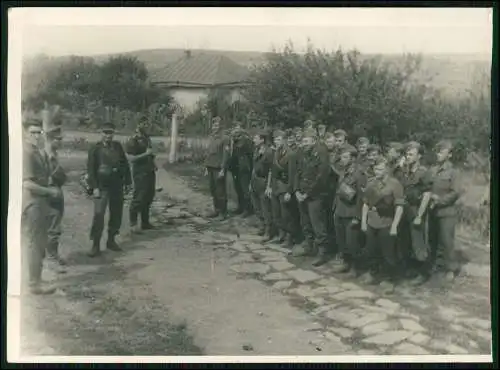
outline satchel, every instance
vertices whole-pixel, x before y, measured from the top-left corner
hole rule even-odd
[[[348,202],[352,202],[356,195],[356,191],[355,189],[344,182],[342,182],[339,187],[338,190],[339,197],[343,200]]]

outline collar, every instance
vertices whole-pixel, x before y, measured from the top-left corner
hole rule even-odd
[[[449,170],[452,168],[452,165],[450,161],[448,160],[446,161],[438,167],[438,172]]]
[[[408,166],[408,172],[414,174],[412,173],[416,173],[419,170],[421,166],[419,162],[415,162],[414,164]]]

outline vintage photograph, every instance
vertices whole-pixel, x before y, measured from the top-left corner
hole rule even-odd
[[[27,8],[9,13],[9,30],[15,30],[9,45],[9,140],[11,185],[9,191],[9,298],[19,309],[8,309],[9,323],[19,338],[8,342],[18,359],[40,356],[37,361],[86,356],[161,356],[188,360],[217,355],[221,363],[235,361],[230,356],[252,356],[249,361],[266,362],[266,356],[286,356],[291,361],[345,362],[367,362],[400,357],[402,362],[491,361],[490,248],[490,184],[492,9],[484,8],[50,8]],[[11,276],[18,276],[20,294],[10,292]]]

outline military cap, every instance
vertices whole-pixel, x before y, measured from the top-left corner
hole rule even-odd
[[[273,134],[273,137],[281,137],[286,138],[286,132],[282,130],[275,130]]]
[[[415,141],[411,141],[407,143],[406,143],[405,147],[405,151],[408,151],[412,149],[418,149],[416,150],[420,152],[422,146],[419,142]]]
[[[381,152],[381,149],[379,145],[377,144],[370,144],[367,149],[367,152],[375,152],[373,151]]]
[[[449,140],[440,140],[435,146],[435,150],[439,151],[442,150],[446,149],[451,150],[453,149],[453,143]]]
[[[308,128],[304,130],[304,137],[311,137],[316,138],[317,136],[317,131],[315,129],[311,128]]]
[[[341,154],[345,153],[349,153],[353,156],[357,155],[357,151],[355,147],[349,144],[345,144],[347,145],[342,145],[339,149],[339,153]]]
[[[50,128],[46,130],[46,136],[50,138],[54,138],[61,137],[62,135],[62,128],[59,126],[53,126],[55,127],[50,127]]]
[[[331,132],[327,131],[325,134],[325,139],[332,137],[334,137],[334,134]]]
[[[399,152],[403,151],[405,147],[402,143],[398,142],[391,142],[388,144],[388,148],[390,149],[394,149],[398,152]]]
[[[327,126],[325,124],[321,123],[320,122],[317,126],[319,129],[321,127],[326,129]]]
[[[33,118],[29,118],[22,121],[22,124],[25,129],[29,128],[31,126],[37,126],[41,128],[43,125],[41,120],[39,119]]]
[[[345,131],[341,129],[338,129],[334,131],[334,135],[335,137],[339,137],[342,136],[347,137],[347,135],[346,131]]]
[[[310,119],[308,119],[304,122],[304,126],[307,127],[313,127],[314,125],[314,121]]]
[[[116,126],[111,122],[104,122],[101,126],[101,130],[115,130],[116,128]]]
[[[369,146],[370,142],[369,139],[366,137],[361,137],[357,139],[357,145],[368,144]]]

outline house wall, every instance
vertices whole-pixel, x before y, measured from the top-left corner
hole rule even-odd
[[[169,89],[171,96],[175,99],[177,103],[184,107],[187,112],[193,111],[197,107],[197,102],[201,99],[207,98],[209,94],[211,89],[207,88],[188,88],[176,87]],[[242,98],[241,92],[239,88],[235,87],[236,88],[230,88],[230,92],[229,97],[231,103],[238,100],[241,100]]]

